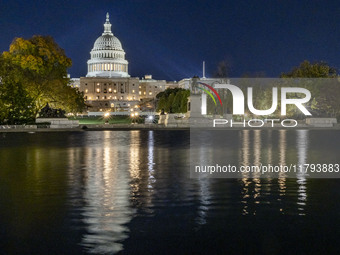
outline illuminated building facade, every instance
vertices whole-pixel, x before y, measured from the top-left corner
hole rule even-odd
[[[168,82],[164,80],[154,80],[151,75],[147,75],[140,80],[138,77],[131,77],[128,72],[128,62],[125,58],[125,52],[119,39],[113,35],[111,28],[111,24],[109,20],[109,14],[107,14],[104,26],[104,31],[101,36],[97,38],[90,53],[91,58],[87,61],[88,69],[86,77],[80,77],[80,79],[72,79],[74,87],[78,87],[84,94],[85,100],[90,107],[88,111],[127,111],[140,106],[144,102],[155,98],[158,93],[164,91],[167,87],[177,87],[177,82]]]

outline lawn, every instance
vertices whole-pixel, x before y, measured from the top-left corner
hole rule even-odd
[[[111,116],[108,118],[101,117],[97,117],[93,116],[94,117],[72,117],[68,119],[73,120],[79,120],[79,124],[81,125],[98,124],[105,124],[108,120],[108,124],[129,124],[133,121],[132,120],[129,116]]]

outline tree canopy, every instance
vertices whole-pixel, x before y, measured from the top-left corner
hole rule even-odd
[[[0,57],[0,75],[1,79],[0,88],[0,102],[1,112],[20,112],[26,116],[25,118],[21,115],[21,119],[35,119],[38,112],[48,103],[53,107],[60,108],[69,112],[80,112],[84,107],[84,103],[83,94],[76,89],[69,86],[70,79],[67,78],[67,70],[72,64],[71,59],[67,57],[63,49],[56,43],[52,37],[36,35],[29,39],[15,38],[11,44],[8,51],[3,52]],[[16,122],[19,120],[12,115],[5,114],[1,114],[0,122],[6,119],[10,122]],[[12,103],[8,103],[8,93],[13,98]],[[23,101],[19,104],[14,102],[14,99]]]
[[[172,113],[183,113],[187,112],[187,106],[188,98],[190,94],[190,92],[191,91],[180,88],[169,88],[164,91],[157,94],[155,98],[159,99],[157,106],[157,111],[161,111],[164,110],[165,112]]]
[[[231,67],[230,65],[231,64],[226,61],[223,61],[219,62],[215,71],[213,75],[214,78],[225,78],[229,76]]]
[[[293,67],[291,71],[287,73],[283,73],[281,74],[281,78],[333,78],[337,76],[337,72],[336,68],[332,67],[330,67],[327,63],[322,61],[313,63],[308,62],[310,61],[305,60],[297,67]]]
[[[314,117],[340,117],[340,102],[338,99],[340,96],[340,79],[337,73],[337,69],[322,61],[312,63],[306,60],[296,67],[293,67],[289,72],[280,74],[280,77],[285,79],[258,79],[242,79],[238,86],[243,92],[245,96],[248,92],[246,88],[253,87],[253,92],[252,101],[255,108],[259,110],[264,110],[271,108],[273,101],[273,96],[272,87],[300,87],[308,89],[311,93],[311,100],[303,104]],[[207,106],[208,114],[218,114],[231,113],[233,108],[233,98],[231,93],[225,93],[225,90],[217,90],[222,99],[223,107],[215,104],[209,96],[207,99]],[[288,104],[286,108],[287,116],[298,119],[303,119],[307,117],[294,105]],[[269,117],[277,118],[281,118],[281,114],[280,109],[282,100],[278,100],[278,105],[277,110]],[[289,93],[287,98],[303,98],[306,96],[302,93]],[[246,110],[246,113],[249,118],[256,117],[250,112]],[[278,91],[278,98],[282,98],[280,88]]]
[[[315,116],[324,116],[339,117],[340,113],[340,107],[338,98],[340,97],[340,85],[338,79],[332,79],[338,77],[337,70],[336,68],[330,66],[325,62],[321,61],[312,63],[306,60],[297,67],[293,67],[291,71],[287,73],[282,73],[280,78],[331,78],[327,80],[318,80],[314,79],[313,85],[305,85],[311,92],[312,96],[312,100],[308,104],[311,110]]]

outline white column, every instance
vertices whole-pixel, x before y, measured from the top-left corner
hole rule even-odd
[[[201,96],[201,113],[202,115],[206,115],[207,113],[207,95],[204,93],[202,93]]]

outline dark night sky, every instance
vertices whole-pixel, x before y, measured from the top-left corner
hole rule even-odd
[[[101,35],[106,12],[109,12],[114,35],[120,39],[129,62],[129,72],[133,77],[151,73],[156,79],[178,80],[202,73],[202,60],[207,62],[207,76],[211,76],[219,61],[226,60],[231,64],[231,76],[238,77],[245,73],[265,72],[268,77],[277,77],[281,72],[289,70],[304,60],[317,61],[323,60],[340,69],[340,1],[286,0],[258,1],[254,0],[242,1],[212,0],[208,1],[198,0],[187,1],[181,0],[122,0],[92,1],[80,0],[36,1],[2,0],[0,4],[0,51],[6,51],[14,37],[28,38],[35,34],[51,35],[73,61],[73,66],[69,71],[72,77],[85,76],[87,71],[86,61],[97,37]]]

